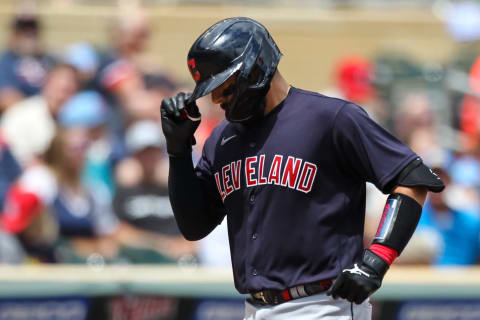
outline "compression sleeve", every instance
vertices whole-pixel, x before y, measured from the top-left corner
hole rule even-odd
[[[190,156],[186,157],[169,157],[169,177],[168,181],[170,201],[179,229],[187,240],[193,241],[201,239],[210,233],[224,218],[224,214],[219,213],[213,206],[202,180],[197,177],[194,171],[193,162]]]

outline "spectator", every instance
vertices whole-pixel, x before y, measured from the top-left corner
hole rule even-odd
[[[78,78],[76,69],[70,65],[66,64],[59,64],[52,68],[45,80],[41,93],[24,100],[10,107],[3,115],[0,121],[0,126],[11,149],[15,157],[23,167],[27,166],[31,161],[44,153],[49,146],[52,139],[55,135],[57,114],[61,107],[78,89]]]
[[[459,107],[459,125],[460,129],[465,135],[465,149],[468,151],[472,151],[479,148],[480,144],[480,123],[479,119],[480,111],[480,102],[479,98],[480,88],[480,56],[474,62],[469,72],[468,79],[469,81],[468,86],[471,91],[462,97]]]
[[[140,119],[159,119],[158,107],[161,101],[148,91],[143,77],[144,75],[139,64],[139,56],[144,52],[145,46],[150,34],[149,21],[143,12],[135,9],[125,14],[121,14],[112,22],[110,30],[111,47],[99,53],[99,66],[96,74],[90,86],[101,93],[109,104],[117,108],[117,116],[114,120],[114,127],[119,134],[123,134],[123,129],[132,121]]]
[[[8,191],[14,182],[21,174],[21,169],[18,163],[12,154],[7,144],[0,133],[0,212],[2,212],[4,208],[4,204]],[[26,254],[21,243],[16,236],[7,232],[0,227],[0,263],[22,263],[26,258]]]
[[[6,241],[8,252],[7,256],[2,256],[2,261],[10,263],[19,263],[29,257],[42,262],[55,262],[54,246],[58,236],[58,225],[48,208],[47,204],[51,203],[57,190],[57,186],[54,177],[45,166],[35,165],[25,170],[9,189],[7,194],[4,208],[0,217],[1,233]]]
[[[100,94],[94,91],[84,91],[77,94],[67,101],[60,111],[58,117],[59,123],[64,127],[80,126],[88,129],[91,140],[87,153],[82,177],[87,187],[94,191],[95,194],[100,195],[103,200],[110,203],[113,199],[114,187],[113,171],[117,162],[125,156],[124,143],[118,139],[108,130],[107,123],[111,115],[110,108]]]
[[[374,94],[374,89],[372,85],[373,76],[374,72],[372,64],[367,60],[361,57],[346,57],[338,63],[336,73],[336,79],[337,85],[346,100],[352,101],[360,104],[368,103]]]
[[[171,94],[178,92],[180,88],[176,82],[171,78],[166,75],[162,74],[145,74],[143,77],[145,84],[146,88],[152,96],[156,101],[160,101],[167,97],[171,96]]]
[[[7,144],[4,140],[2,135],[0,133],[0,212],[3,212],[5,199],[6,201],[7,192],[15,181],[21,174],[21,169],[18,163],[12,154]],[[27,257],[27,254],[24,249],[22,244],[17,236],[7,231],[2,225],[0,228],[0,263],[16,264],[24,262]],[[0,215],[0,223],[3,219]]]
[[[182,237],[175,221],[168,197],[167,184],[167,165],[168,161],[165,156],[165,142],[158,123],[151,121],[141,121],[133,124],[128,130],[126,136],[126,143],[128,150],[132,155],[131,163],[127,166],[121,165],[120,170],[136,171],[136,175],[132,175],[127,179],[121,177],[114,201],[114,209],[121,221],[120,241],[124,244],[124,254],[131,262],[138,263],[156,262],[171,263],[186,257],[192,257],[195,248],[192,243],[187,241]],[[132,163],[136,163],[133,167],[137,170],[132,170]]]
[[[41,46],[41,25],[37,16],[28,14],[19,14],[14,17],[10,26],[10,39],[8,48],[0,58],[0,110],[3,111],[12,105],[30,96],[38,94],[45,77],[47,73],[54,63],[54,59],[49,55],[44,52]]]
[[[476,213],[480,219],[480,207],[480,162],[477,157],[470,155],[462,155],[456,159],[449,168],[452,183],[448,193],[449,199],[449,204],[455,208],[464,211]]]
[[[12,154],[8,145],[0,131],[0,213],[3,207],[7,192],[13,182],[19,177],[21,173],[21,169],[18,163]]]
[[[57,225],[58,232],[49,231],[48,236],[49,244],[48,248],[52,249],[55,242],[58,250],[48,250],[53,253],[49,261],[74,262],[84,261],[91,253],[98,253],[113,260],[117,252],[113,235],[116,230],[117,223],[110,206],[99,200],[96,195],[82,184],[81,177],[85,156],[89,141],[88,129],[77,127],[59,129],[50,146],[43,156],[43,161],[38,161],[26,168],[19,179],[9,191],[5,209],[1,220],[3,229],[10,233],[17,234],[30,230],[35,221],[39,220],[37,230],[54,230],[50,225]],[[38,238],[37,231],[36,237],[30,236],[28,241],[22,241],[28,252],[32,251],[26,244],[38,246]]]
[[[378,122],[383,123],[386,116],[386,110],[378,102],[376,98],[376,93],[373,84],[375,72],[373,63],[366,59],[360,56],[345,56],[338,61],[334,69],[333,79],[334,81],[334,87],[326,90],[324,94],[348,100],[363,106],[369,114]]]
[[[95,49],[91,44],[87,42],[80,41],[69,45],[65,51],[64,60],[68,63],[74,66],[79,72],[80,80],[81,78],[82,87],[87,86],[93,79],[98,69],[99,65],[99,58],[97,53]]]
[[[422,215],[416,232],[418,237],[413,242],[418,241],[423,238],[426,242],[431,243],[436,250],[433,257],[433,264],[438,265],[471,265],[477,263],[480,256],[480,219],[477,213],[467,212],[469,211],[454,208],[450,205],[448,200],[449,190],[452,186],[449,174],[445,170],[437,168],[433,171],[438,174],[447,187],[443,193],[436,194],[430,193],[429,198],[424,207]]]
[[[82,177],[86,156],[90,141],[88,129],[80,127],[61,128],[52,142],[51,146],[45,155],[45,161],[48,165],[51,172],[55,175],[57,186],[57,191],[54,199],[50,206],[58,222],[63,243],[60,259],[65,262],[71,262],[84,261],[90,254],[97,253],[109,259],[114,259],[118,253],[114,236],[117,226],[117,220],[114,215],[110,204],[99,198],[102,194],[97,194],[83,184]]]
[[[415,130],[425,128],[434,130],[436,123],[435,114],[427,95],[425,91],[420,90],[407,93],[405,95],[399,103],[399,105],[395,115],[395,132],[401,140],[411,145],[411,136]]]
[[[433,108],[433,103],[430,99],[427,92],[423,90],[413,91],[404,94],[406,95],[399,102],[398,108],[394,118],[394,125],[397,136],[404,141],[428,164],[434,166],[440,163],[447,165],[452,161],[453,155],[451,148],[455,146],[459,148],[457,141],[457,133],[443,126],[439,120],[439,115]]]

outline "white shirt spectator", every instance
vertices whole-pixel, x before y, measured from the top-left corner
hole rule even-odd
[[[46,100],[41,96],[37,95],[22,101],[9,108],[3,115],[0,124],[2,130],[14,156],[23,168],[27,165],[36,157],[44,153],[49,146],[56,132],[56,125],[55,120],[49,110]]]

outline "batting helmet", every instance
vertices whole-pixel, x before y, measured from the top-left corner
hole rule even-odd
[[[219,21],[208,29],[195,41],[187,56],[188,66],[196,85],[190,100],[191,101],[208,94],[221,85],[232,76],[236,74],[236,80],[232,98],[228,103],[222,104],[227,120],[234,122],[244,122],[250,120],[263,113],[265,106],[265,97],[282,54],[264,26],[258,22],[249,18],[237,17]]]

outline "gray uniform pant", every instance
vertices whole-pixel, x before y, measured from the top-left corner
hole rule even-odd
[[[321,320],[371,320],[372,312],[372,308],[368,299],[359,305],[347,301],[343,299],[333,299],[324,293],[314,295],[294,300],[289,301],[278,305],[259,307],[253,305],[246,301],[245,312],[245,320],[312,320],[316,319]]]

